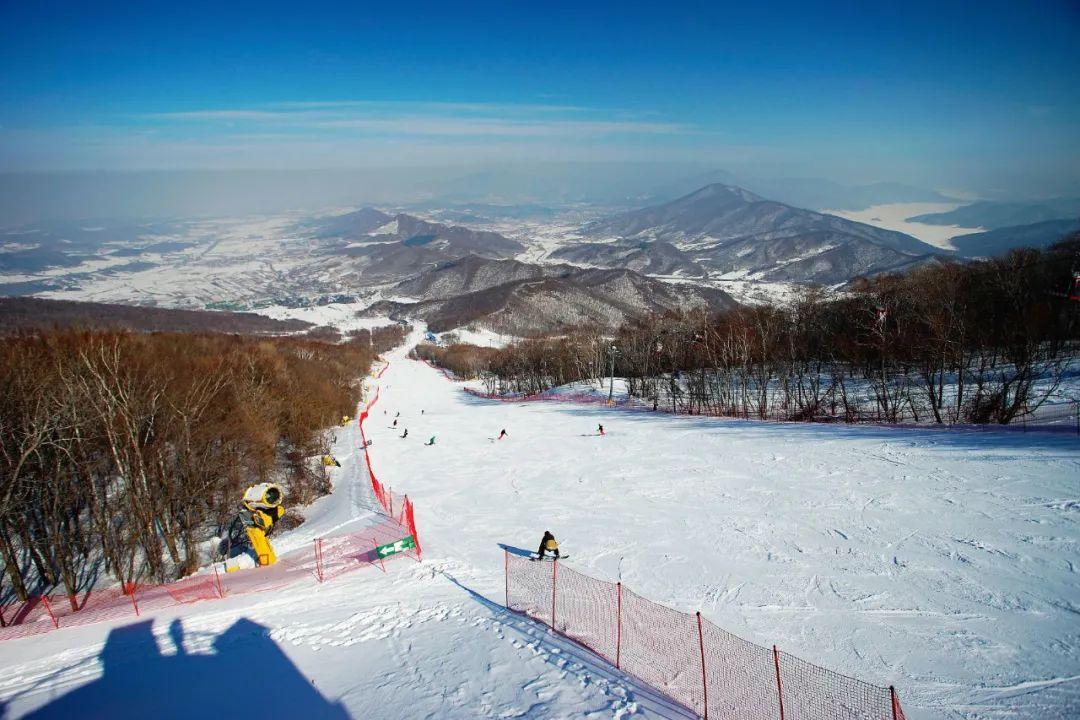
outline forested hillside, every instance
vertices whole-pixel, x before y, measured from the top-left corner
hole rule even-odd
[[[35,582],[47,587],[59,584],[71,595],[106,574],[127,583],[142,577],[158,581],[186,574],[200,566],[199,546],[230,520],[244,486],[268,479],[285,485],[292,508],[330,490],[325,475],[306,459],[326,451],[325,429],[351,414],[362,391],[358,379],[367,372],[375,354],[402,341],[401,327],[362,333],[342,345],[299,339],[172,333],[138,334],[119,331],[54,330],[11,336],[0,343],[0,548],[8,590],[23,600]]]

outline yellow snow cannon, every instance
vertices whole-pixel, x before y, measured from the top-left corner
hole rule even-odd
[[[341,426],[344,427],[348,425],[351,419],[348,415],[344,415],[346,416],[343,416],[341,422]]]
[[[260,566],[273,565],[276,561],[276,556],[267,537],[285,512],[283,505],[284,491],[279,485],[272,483],[261,483],[248,488],[245,492],[242,501],[243,508],[233,521],[229,535],[229,548],[226,552],[227,559],[225,569],[230,572],[255,565]],[[235,557],[228,557],[234,545],[242,549]]]
[[[331,466],[336,467],[341,467],[340,462],[332,455],[323,455],[321,459],[322,465],[327,467]]]
[[[268,509],[280,507],[284,497],[284,492],[280,485],[273,483],[261,483],[250,487],[246,490],[243,499],[243,503],[247,508]]]

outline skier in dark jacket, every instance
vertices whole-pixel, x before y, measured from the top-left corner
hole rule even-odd
[[[497,439],[500,440],[508,436],[508,435],[505,429],[502,429]]]
[[[550,531],[545,531],[540,544],[537,554],[541,560],[545,557],[546,552],[551,551],[554,555],[555,559],[559,559],[560,555],[558,544],[553,535]]]

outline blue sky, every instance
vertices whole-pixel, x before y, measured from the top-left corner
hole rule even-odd
[[[300,168],[582,160],[693,161],[783,175],[826,176],[849,181],[900,180],[941,187],[1040,184],[1075,188],[1080,155],[1080,7],[1076,2],[870,3],[657,3],[635,8],[629,3],[230,3],[2,3],[0,7],[0,162],[6,170],[229,168]]]

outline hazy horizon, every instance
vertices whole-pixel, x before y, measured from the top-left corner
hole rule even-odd
[[[1080,193],[1080,187],[1016,194],[1003,191],[978,193],[958,187],[924,187],[885,180],[843,183],[830,178],[753,174],[758,168],[735,172],[708,164],[623,162],[593,163],[536,162],[465,166],[457,165],[372,168],[179,170],[97,170],[0,173],[0,229],[45,222],[104,219],[175,218],[203,218],[295,212],[332,211],[365,206],[406,207],[425,203],[445,206],[487,203],[510,205],[532,203],[557,207],[584,203],[628,208],[675,198],[715,182],[743,186],[767,198],[810,209],[862,209],[877,202],[800,202],[805,195],[856,199],[862,189],[885,186],[927,195],[921,200],[960,203],[978,200],[1034,200]],[[775,188],[821,187],[821,192],[796,192],[793,197]]]

